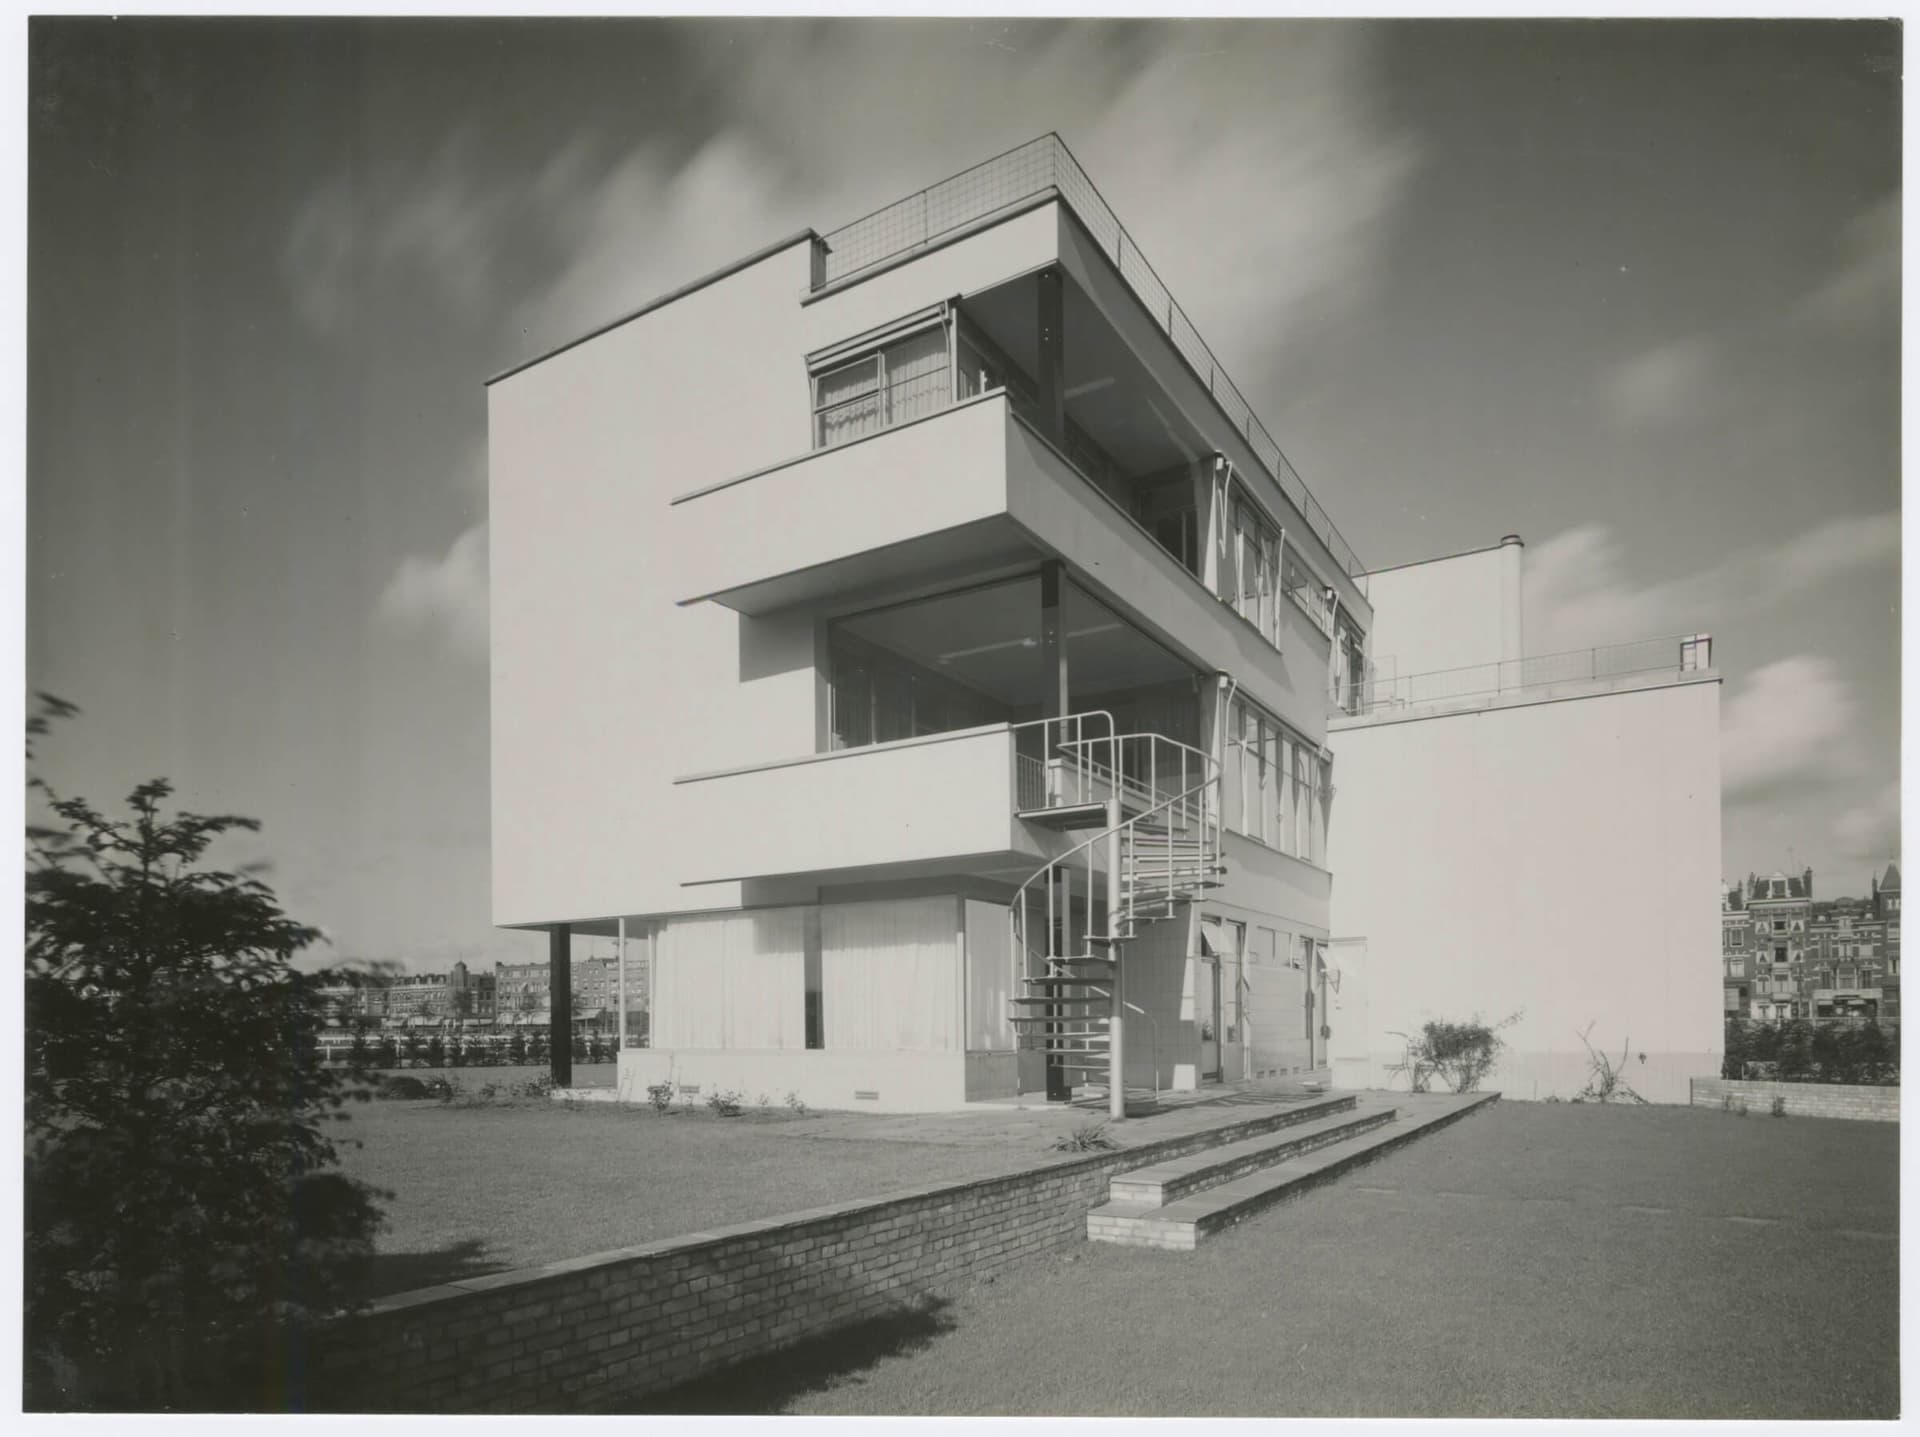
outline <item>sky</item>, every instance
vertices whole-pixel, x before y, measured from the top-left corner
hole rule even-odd
[[[541,938],[489,929],[485,378],[805,225],[825,231],[1047,130],[1060,132],[1364,562],[1377,568],[1524,535],[1529,654],[1706,630],[1722,673],[1724,874],[1812,866],[1819,896],[1856,893],[1899,848],[1899,29],[1859,22],[1029,22],[1008,20],[180,21],[36,20],[30,36],[26,678],[84,709],[40,749],[55,788],[106,800],[164,774],[190,808],[260,817],[256,851],[289,911],[331,935],[329,958],[395,959],[416,968],[539,956]],[[594,702],[590,672],[564,701]]]

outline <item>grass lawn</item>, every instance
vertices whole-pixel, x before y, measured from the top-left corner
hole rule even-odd
[[[887,1120],[846,1114],[795,1115],[781,1109],[724,1120],[702,1111],[659,1116],[647,1108],[583,1103],[572,1107],[534,1100],[470,1108],[424,1101],[353,1104],[350,1121],[336,1126],[345,1172],[392,1191],[376,1269],[376,1292],[390,1293],[499,1270],[570,1258],[718,1226],[938,1181],[989,1175],[1019,1167],[1029,1155],[1003,1147],[902,1141]],[[469,1089],[519,1072],[497,1067],[457,1073]],[[863,1124],[891,1137],[862,1139]]]
[[[1084,1414],[1403,1417],[1884,1418],[1898,1414],[1898,1125],[1735,1116],[1707,1110],[1501,1103],[1216,1238],[1190,1256],[1092,1245],[1036,1263],[1030,1271],[950,1293],[914,1320],[866,1326],[666,1395],[651,1410],[865,1414]]]

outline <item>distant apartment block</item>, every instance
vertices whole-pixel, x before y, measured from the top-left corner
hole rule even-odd
[[[1369,574],[1064,144],[1047,135],[825,235],[804,230],[490,382],[493,902],[498,925],[548,933],[557,978],[581,939],[638,944],[650,970],[651,1048],[622,1052],[619,1085],[629,1099],[659,1080],[797,1095],[814,1106],[917,1110],[1101,1091],[1108,1099],[1248,1079],[1332,1082],[1338,994],[1370,985],[1376,1015],[1498,1007],[1535,991],[1461,959],[1496,943],[1542,966],[1619,952],[1565,937],[1568,871],[1604,885],[1647,962],[1703,941],[1718,858],[1717,692],[1704,639],[1660,645],[1667,676],[1564,675],[1596,723],[1514,720],[1520,700],[1475,696],[1459,722],[1499,727],[1544,775],[1555,752],[1588,775],[1541,798],[1522,772],[1385,762],[1392,704],[1448,733],[1417,681],[1433,668],[1495,660],[1538,698],[1543,681],[1518,650],[1518,559]],[[1419,883],[1425,934],[1402,955],[1398,909],[1346,897],[1407,871],[1393,844],[1419,844],[1436,873],[1514,863],[1524,902],[1493,903],[1486,880]],[[1718,1009],[1710,981],[1697,981],[1713,1032],[1700,1034],[1678,965],[1633,1004],[1688,1014],[1654,1036],[1717,1072]],[[1368,982],[1347,982],[1332,947],[1339,931],[1378,936]],[[1423,959],[1450,982],[1401,979]],[[1551,895],[1529,887],[1557,856]]]
[[[1769,1023],[1794,1019],[1856,1021],[1900,1018],[1900,872],[1891,864],[1869,879],[1870,897],[1817,900],[1810,868],[1797,875],[1750,876],[1741,883],[1722,886],[1724,1012]]]

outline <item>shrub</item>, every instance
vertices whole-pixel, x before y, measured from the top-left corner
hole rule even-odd
[[[1487,1025],[1477,1013],[1472,1020],[1462,1023],[1431,1021],[1425,1024],[1417,1037],[1396,1033],[1406,1045],[1403,1059],[1389,1068],[1389,1072],[1407,1075],[1411,1092],[1429,1092],[1432,1078],[1440,1077],[1454,1093],[1473,1092],[1494,1068],[1506,1045],[1499,1033],[1519,1021],[1522,1014],[1517,1011],[1494,1025]]]
[[[789,1091],[784,1100],[787,1107],[797,1115],[804,1116],[808,1111],[807,1105],[793,1091]]]
[[[1056,1138],[1052,1146],[1056,1151],[1083,1152],[1117,1150],[1121,1145],[1106,1133],[1107,1122],[1103,1120],[1080,1125]]]
[[[655,1111],[660,1114],[667,1114],[672,1106],[675,1094],[675,1088],[670,1075],[660,1081],[647,1086],[646,1091],[649,1100]]]
[[[1590,1042],[1589,1036],[1594,1024],[1589,1022],[1588,1028],[1577,1033],[1588,1052],[1589,1082],[1571,1101],[1578,1103],[1584,1102],[1645,1104],[1647,1100],[1636,1092],[1624,1076],[1630,1049],[1630,1039],[1624,1039],[1621,1059],[1616,1063]]]
[[[716,1088],[707,1098],[707,1105],[718,1117],[738,1117],[742,1110],[742,1095],[738,1092]]]
[[[1770,1115],[1777,1118],[1786,1116],[1786,1102],[1784,1096],[1776,1095],[1771,1099]]]

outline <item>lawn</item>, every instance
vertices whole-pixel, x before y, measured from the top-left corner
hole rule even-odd
[[[533,1100],[472,1107],[418,1101],[357,1104],[336,1131],[346,1172],[392,1191],[374,1279],[377,1293],[397,1292],[488,1272],[580,1256],[713,1227],[949,1179],[955,1181],[1012,1170],[1032,1156],[1013,1147],[901,1141],[898,1121],[844,1114],[795,1115],[782,1108],[725,1119],[702,1110],[658,1116],[650,1108],[583,1103],[572,1107]],[[459,1075],[467,1087],[516,1075],[517,1069],[482,1069]]]
[[[1736,1116],[1707,1110],[1502,1103],[1244,1224],[1186,1256],[1092,1245],[1036,1263],[1030,1271],[944,1295],[922,1316],[825,1339],[655,1400],[649,1410],[871,1414],[1081,1414],[1412,1417],[1885,1418],[1898,1414],[1898,1125]]]

